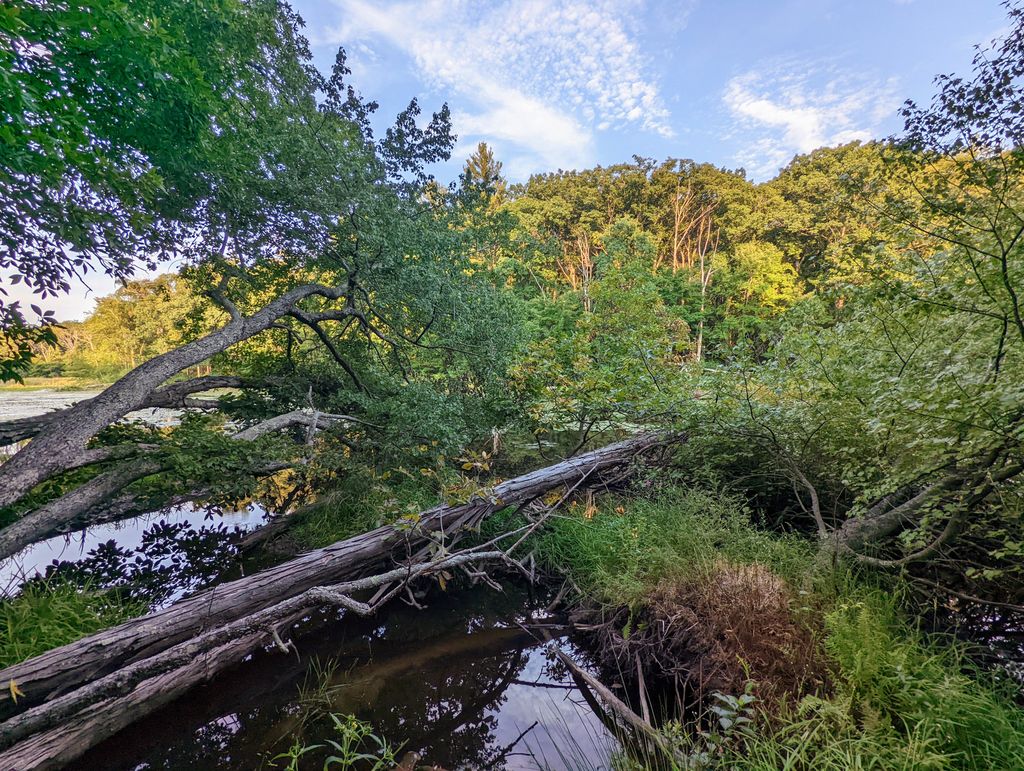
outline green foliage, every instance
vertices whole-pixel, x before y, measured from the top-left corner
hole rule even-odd
[[[181,247],[186,234],[220,244],[228,210],[239,217],[229,225],[238,244],[270,236],[294,208],[276,195],[275,184],[263,174],[264,163],[277,153],[287,153],[293,135],[280,131],[297,106],[315,110],[312,95],[320,78],[307,64],[309,53],[296,31],[298,20],[284,5],[268,0],[226,0],[197,8],[193,2],[110,1],[85,5],[24,1],[5,4],[0,14],[0,95],[7,117],[0,131],[0,267],[44,296],[65,292],[73,275],[99,269],[117,278],[130,277],[134,268]]]
[[[31,367],[36,351],[41,348],[54,346],[57,341],[56,329],[53,323],[52,311],[47,311],[46,315],[40,314],[41,324],[27,324],[18,302],[5,305],[0,298],[0,383],[11,381],[23,384],[25,372],[31,374]],[[0,294],[5,294],[1,287]]]
[[[146,606],[123,601],[115,591],[98,592],[61,582],[32,581],[26,584],[16,596],[0,599],[0,667],[7,667],[49,650],[71,642],[144,613]]]
[[[287,761],[286,765],[271,764],[275,768],[279,767],[289,771],[298,771],[306,766],[300,764],[300,760],[306,755],[324,750],[330,753],[323,761],[322,770],[352,771],[359,768],[368,771],[384,771],[394,768],[398,762],[396,755],[398,749],[373,733],[373,726],[350,715],[341,716],[331,713],[330,717],[336,738],[323,740],[323,744],[304,744],[297,740],[287,751],[274,757],[272,761]]]
[[[924,640],[900,621],[893,598],[880,592],[862,592],[848,597],[827,615],[825,645],[836,665],[832,695],[807,697],[791,711],[760,725],[757,734],[734,749],[714,767],[748,769],[890,769],[987,769],[1016,767],[1024,753],[1024,714],[1012,702],[1006,690],[973,670],[957,647]]]
[[[737,564],[761,563],[799,587],[813,571],[814,551],[803,539],[774,535],[753,526],[748,512],[739,500],[703,490],[672,488],[660,492],[654,500],[602,501],[597,513],[588,518],[578,507],[553,522],[537,543],[537,557],[550,567],[567,572],[587,595],[606,603],[632,605],[642,601],[652,588],[663,579],[708,575],[721,560]]]
[[[757,530],[734,500],[713,494],[668,489],[653,500],[611,501],[589,517],[577,509],[553,521],[550,531],[540,537],[536,551],[546,564],[568,573],[588,597],[613,604],[641,604],[661,580],[702,576],[719,562],[764,564],[802,590],[803,602],[823,612],[824,626],[821,641],[832,667],[827,689],[767,714],[748,691],[746,695],[718,694],[712,702],[712,729],[705,732],[671,723],[663,731],[676,759],[647,758],[651,768],[795,769],[905,768],[968,769],[1011,768],[1024,753],[1024,714],[1012,703],[1012,683],[975,670],[962,647],[943,639],[927,639],[903,621],[897,593],[877,588],[819,563],[805,541]],[[618,759],[622,768],[637,768],[626,758]]]
[[[82,322],[65,322],[59,326],[46,328],[53,337],[44,344],[34,346],[32,366],[29,372],[34,375],[68,376],[90,381],[112,382],[147,359],[174,349],[199,333],[205,333],[215,327],[219,313],[213,310],[209,301],[196,294],[182,276],[166,274],[153,279],[128,282],[113,294],[99,299],[93,312]]]

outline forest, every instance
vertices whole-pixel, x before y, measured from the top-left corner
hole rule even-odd
[[[694,159],[634,157],[616,165],[541,173],[510,183],[492,146],[481,141],[450,185],[432,172],[457,146],[450,108],[413,101],[382,131],[376,105],[355,87],[343,48],[329,74],[315,68],[300,17],[278,0],[107,0],[88,4],[15,1],[0,8],[0,376],[9,386],[58,378],[96,391],[67,407],[0,420],[0,559],[13,566],[32,547],[189,505],[208,514],[201,528],[161,521],[143,535],[143,553],[108,542],[14,581],[0,598],[0,769],[119,767],[118,736],[259,659],[272,672],[331,639],[326,629],[371,629],[399,617],[412,634],[395,656],[414,658],[446,603],[498,594],[537,593],[550,624],[516,621],[588,703],[614,744],[598,759],[534,758],[536,768],[693,769],[1016,769],[1024,757],[1024,4],[1007,1],[1004,36],[979,48],[971,71],[937,77],[929,103],[904,102],[898,135],[799,154],[768,182]],[[436,756],[359,708],[331,708],[325,685],[319,699],[249,766],[213,756],[130,768],[503,768],[513,754]],[[83,322],[10,299],[16,284],[52,299],[97,272],[120,282]],[[218,524],[221,514],[257,505],[268,516],[247,533]],[[140,410],[167,411],[170,421],[139,420]]]

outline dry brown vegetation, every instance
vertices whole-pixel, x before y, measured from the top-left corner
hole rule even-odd
[[[640,610],[625,608],[587,612],[601,664],[616,671],[622,679],[635,684],[643,678],[646,689],[684,703],[699,702],[712,693],[740,694],[748,681],[755,681],[758,698],[769,703],[792,701],[827,685],[827,663],[818,643],[819,622],[813,609],[799,607],[799,598],[785,581],[761,564],[739,565],[718,561],[706,572],[684,578],[669,579],[658,584]]]

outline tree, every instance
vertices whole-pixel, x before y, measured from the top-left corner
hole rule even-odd
[[[784,332],[769,367],[734,371],[732,408],[725,397],[716,401],[715,410],[732,448],[719,450],[742,458],[754,451],[794,484],[798,500],[829,552],[874,567],[912,571],[935,584],[962,586],[970,596],[1003,596],[1023,581],[1020,569],[1024,418],[1024,326],[1019,323],[1024,279],[1021,240],[1024,235],[1024,134],[1020,134],[1024,67],[1024,11],[1015,3],[1009,5],[1012,32],[976,57],[971,78],[940,77],[932,106],[905,105],[906,131],[882,151],[882,167],[854,180],[864,185],[856,203],[881,222],[885,238],[844,291],[845,303],[828,305],[825,294],[799,304],[783,322]],[[864,244],[857,237],[847,242],[845,255],[859,251]],[[827,261],[838,271],[844,258],[842,250]]]
[[[84,5],[26,1],[5,4],[0,13],[0,88],[7,118],[0,130],[0,267],[13,283],[23,282],[44,297],[66,292],[74,276],[97,269],[122,280],[139,264],[149,265],[186,245],[211,249],[227,237],[251,230],[252,242],[271,233],[270,221],[257,222],[253,213],[235,223],[232,202],[243,176],[256,174],[283,146],[271,140],[243,150],[245,139],[266,134],[282,96],[300,101],[312,95],[301,83],[312,79],[295,15],[272,0],[235,0],[199,8],[188,2],[107,2]],[[0,299],[0,322],[9,335],[29,335],[21,309]]]
[[[495,158],[493,151],[486,142],[479,142],[475,152],[467,159],[463,173],[463,185],[476,187],[486,199],[489,205],[493,207],[499,206],[505,201],[507,184],[501,173],[503,164]]]
[[[220,485],[237,494],[247,481],[286,468],[312,467],[306,448],[316,433],[328,448],[325,464],[343,454],[339,448],[421,442],[425,426],[450,443],[464,438],[475,413],[491,427],[484,381],[501,376],[513,329],[486,276],[473,277],[450,209],[421,195],[431,181],[423,167],[447,155],[454,143],[446,107],[423,125],[414,100],[380,139],[374,140],[367,117],[376,105],[364,102],[348,84],[344,54],[340,52],[331,77],[322,79],[312,67],[294,15],[275,9],[270,30],[255,23],[236,31],[254,36],[235,43],[274,59],[290,92],[286,101],[263,91],[236,123],[219,127],[211,174],[217,183],[188,221],[204,225],[198,242],[190,244],[189,281],[204,288],[215,328],[191,330],[180,345],[144,361],[97,397],[43,418],[0,425],[0,437],[31,441],[0,467],[2,516],[9,525],[0,534],[3,553],[70,525],[120,516],[169,496],[197,494]],[[195,407],[194,394],[224,385],[246,389],[246,395],[200,409],[224,408],[237,424],[229,430],[216,410],[209,417],[193,416],[172,432],[125,430],[115,424],[131,411],[146,406]],[[215,357],[228,374],[169,383],[170,379]],[[258,62],[229,62],[243,83]],[[462,422],[446,420],[463,408]],[[200,173],[195,185],[211,183]]]

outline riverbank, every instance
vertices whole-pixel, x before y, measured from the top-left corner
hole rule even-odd
[[[553,521],[536,546],[542,563],[562,571],[581,594],[575,621],[589,632],[589,643],[608,677],[627,685],[636,714],[651,715],[664,740],[662,752],[622,762],[615,768],[842,769],[859,768],[972,769],[1015,768],[1024,754],[1024,712],[1013,702],[1021,687],[1003,670],[983,671],[969,657],[967,648],[948,637],[925,636],[903,611],[901,580],[857,575],[841,565],[822,564],[806,538],[768,533],[754,525],[738,500],[715,493],[667,488],[652,498],[604,498],[593,510],[579,506]]]
[[[0,392],[11,392],[52,391],[58,392],[69,391],[100,391],[111,383],[86,378],[64,377],[25,377],[21,383],[11,381],[0,383]]]
[[[602,756],[591,746],[574,747],[572,731],[555,741],[561,758],[525,768],[614,768],[845,769],[854,767],[968,769],[1010,768],[1024,753],[1024,713],[1012,701],[1020,694],[1011,678],[1000,670],[981,670],[963,645],[922,632],[901,601],[907,590],[899,578],[857,573],[842,565],[822,561],[812,541],[801,534],[778,534],[758,525],[740,499],[711,489],[665,487],[648,479],[624,493],[552,495],[557,508],[527,547],[555,589],[564,580],[561,604],[591,672],[657,732],[658,745],[609,744]],[[110,575],[106,584],[83,583],[79,590],[59,584],[3,601],[11,637],[6,664],[93,632],[143,611],[124,590],[125,576]],[[384,736],[396,746],[416,737],[383,719],[395,706],[373,713],[343,699],[331,702],[329,714]],[[330,740],[333,719],[322,713],[319,720],[274,737],[275,752]],[[458,581],[421,583],[409,601],[433,608],[461,595]],[[524,525],[523,514],[513,512],[485,521],[485,540]],[[412,639],[386,638],[374,644],[395,646],[399,660],[418,649]],[[329,643],[315,630],[296,638],[303,654]],[[174,565],[172,572],[187,572],[211,560],[197,551]],[[411,607],[409,628],[419,634],[431,618],[431,611]],[[238,735],[238,745],[272,751],[247,728]],[[479,614],[473,599],[465,608],[465,629],[477,629]],[[203,735],[221,719],[210,712],[190,730]],[[147,730],[132,731],[139,741],[134,760],[147,755]],[[475,681],[464,680],[457,690],[464,701],[477,694]],[[539,666],[544,648],[532,644],[529,660]],[[283,698],[274,678],[261,693]],[[241,714],[230,699],[217,707],[226,714]],[[166,748],[170,756],[195,743],[187,740]],[[587,759],[584,765],[561,762],[578,755]],[[556,677],[543,688],[568,685]],[[105,763],[107,749],[90,756]],[[338,628],[356,630],[349,617]],[[459,758],[435,748],[435,757]],[[271,670],[281,660],[268,653]],[[484,750],[502,749],[490,740]]]

